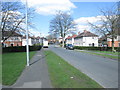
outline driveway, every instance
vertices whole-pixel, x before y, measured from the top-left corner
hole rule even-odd
[[[84,73],[100,84],[102,86],[105,88],[118,88],[118,62],[119,61],[110,59],[97,56],[88,54],[86,53],[84,53],[72,50],[67,50],[63,48],[51,46],[50,45],[49,50],[50,50],[54,52],[61,57],[66,61],[78,69],[82,72]]]

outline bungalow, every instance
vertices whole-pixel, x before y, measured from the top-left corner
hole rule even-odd
[[[9,46],[22,46],[22,35],[15,32],[11,32],[11,31],[4,31],[4,32],[2,32],[2,36],[3,36],[3,38],[5,39],[5,38],[8,38],[4,42],[2,42],[3,47],[9,47]],[[9,36],[10,36],[10,37]],[[9,37],[9,38],[8,37]]]
[[[90,32],[91,31],[84,30],[84,32],[79,34],[78,36],[74,38],[74,46],[98,46],[98,36]]]

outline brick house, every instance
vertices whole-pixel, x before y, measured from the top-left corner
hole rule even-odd
[[[99,46],[102,46],[107,45],[108,47],[112,47],[112,38],[111,40],[110,35],[106,35],[108,36],[103,36],[100,38],[99,39]],[[115,37],[117,38],[114,39],[114,47],[120,47],[120,36],[119,35]]]
[[[114,40],[114,47],[120,47],[120,36],[116,36],[116,38]],[[108,47],[112,47],[112,39],[108,38],[107,37],[107,41]]]
[[[11,32],[11,31],[4,31],[4,32],[2,32],[2,35],[4,39],[8,37],[9,37],[7,40],[5,40],[4,42],[2,42],[3,47],[9,47],[9,46],[22,46],[22,35],[15,32]],[[9,36],[10,36],[10,37]]]

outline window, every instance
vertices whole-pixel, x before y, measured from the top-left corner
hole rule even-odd
[[[119,42],[119,46],[120,48],[120,44]]]
[[[91,44],[88,45],[91,46]]]
[[[15,40],[19,40],[18,37],[15,37]]]

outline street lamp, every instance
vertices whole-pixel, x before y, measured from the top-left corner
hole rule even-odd
[[[28,18],[28,10],[27,5],[28,7],[27,0],[26,1],[26,48],[27,60],[27,66],[29,66],[29,47],[28,43],[29,45],[28,36],[28,20],[27,22]]]

